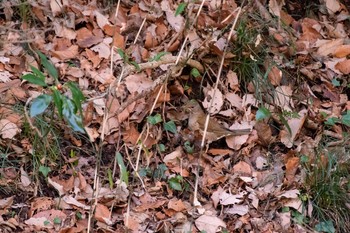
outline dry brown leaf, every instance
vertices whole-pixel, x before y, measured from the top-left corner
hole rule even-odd
[[[348,56],[350,53],[350,45],[341,45],[336,48],[335,49],[334,54],[333,52],[334,56],[335,56],[339,58],[342,58]]]
[[[28,187],[31,183],[30,177],[29,176],[25,170],[24,171],[23,167],[20,168],[21,174],[21,182],[24,187]]]
[[[0,209],[3,210],[9,208],[10,208],[13,203],[14,199],[14,196],[10,196],[12,197],[8,197],[6,198],[0,199]]]
[[[203,216],[201,216],[195,220],[195,224],[199,231],[202,231],[208,233],[215,233],[223,228],[226,228],[226,223],[222,220],[219,218],[215,216],[201,215]]]
[[[213,200],[214,208],[218,208],[217,207],[220,202],[220,198],[221,194],[225,191],[224,190],[220,185],[217,189],[218,190],[213,191],[211,197],[212,202]]]
[[[304,123],[307,116],[307,112],[309,112],[305,109],[303,109],[297,114],[301,117],[297,118],[292,118],[287,121],[291,131],[291,134],[285,129],[280,132],[281,142],[287,146],[285,147],[291,148],[293,145],[294,141],[296,137],[300,131]]]
[[[338,62],[335,66],[335,68],[342,72],[342,73],[346,75],[349,74],[350,74],[350,60],[348,59],[345,60],[340,62]]]
[[[0,71],[0,82],[6,83],[10,81],[12,79],[9,79],[13,76],[10,72],[6,71]]]
[[[234,215],[236,214],[242,216],[248,213],[249,209],[249,206],[247,205],[234,205],[234,206],[225,210],[225,213]]]
[[[327,56],[334,53],[336,49],[344,43],[344,39],[340,38],[341,39],[328,40],[324,40],[322,46],[321,44],[317,51],[317,54],[321,56]]]
[[[143,73],[141,73],[130,75],[129,76],[125,78],[125,84],[129,92],[134,93],[141,93],[145,90],[147,90],[154,86],[154,82],[151,79],[147,78],[146,74],[142,72]]]
[[[38,213],[29,219],[25,221],[26,224],[31,225],[38,226],[36,227],[51,229],[54,227],[55,223],[56,222],[58,218],[61,222],[64,222],[67,217],[68,216],[61,211],[59,210],[50,209],[52,210],[46,210]]]
[[[1,119],[0,122],[0,134],[3,139],[12,139],[17,133],[21,132],[21,129],[15,124],[11,122],[7,119]]]
[[[92,47],[91,50],[98,53],[100,58],[108,59],[110,56],[110,48],[106,43],[102,42]]]
[[[325,0],[327,10],[330,15],[333,15],[341,9],[341,7],[340,3],[336,0]]]
[[[90,47],[103,41],[103,39],[102,37],[93,35],[91,31],[84,27],[85,28],[82,28],[77,31],[77,35],[76,40],[77,38],[77,44],[80,46],[78,47],[86,48]]]
[[[274,15],[278,17],[280,17],[281,13],[282,6],[286,5],[285,4],[284,0],[269,0],[269,11]]]
[[[211,87],[205,89],[204,91],[206,96],[206,97],[202,103],[204,108],[207,109],[210,114],[214,114],[218,113],[221,109],[224,103],[224,99],[223,95],[220,90],[215,90]],[[212,99],[214,99],[212,104],[211,106]]]
[[[279,86],[281,82],[282,78],[282,71],[275,66],[273,66],[270,71],[268,75],[269,80],[273,86]]]
[[[241,161],[239,162],[233,166],[233,172],[236,174],[242,175],[246,175],[251,176],[252,174],[252,170],[251,166],[247,163],[243,161]]]
[[[225,206],[226,205],[232,205],[240,203],[243,201],[244,197],[246,194],[246,192],[242,192],[238,194],[230,194],[226,192],[222,192],[219,197],[220,197],[220,204]]]
[[[168,208],[171,209],[172,209],[179,212],[180,211],[182,211],[186,209],[186,207],[182,201],[183,200],[179,200],[176,198],[172,198],[174,199],[169,200],[168,204]]]
[[[237,94],[233,93],[228,93],[225,95],[225,99],[229,101],[232,106],[236,108],[236,109],[241,111],[243,110],[243,106],[242,105],[243,101],[241,97]]]
[[[62,60],[67,60],[71,59],[76,58],[79,53],[78,52],[78,47],[77,45],[73,45],[68,48],[64,50],[59,50],[61,51],[55,50],[51,51],[53,55],[54,56]]]
[[[101,222],[103,222],[109,225],[112,225],[113,223],[110,219],[111,214],[108,208],[104,205],[98,203],[96,206],[94,215],[95,219]]]
[[[293,157],[289,159],[288,160],[285,165],[286,167],[285,175],[288,183],[290,184],[291,183],[294,181],[294,177],[299,165],[300,158],[298,157]]]
[[[50,4],[51,10],[53,14],[53,16],[57,16],[58,15],[62,12],[63,8],[63,5],[61,0],[50,0]]]

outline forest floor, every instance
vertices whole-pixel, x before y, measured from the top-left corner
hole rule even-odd
[[[349,0],[292,1],[268,0],[226,1],[191,1],[163,0],[159,1],[65,0],[31,1],[0,1],[0,232],[207,232],[350,232],[350,159],[349,129],[350,125],[350,27]],[[225,132],[248,129],[246,134],[233,136],[215,131],[213,125],[218,124]],[[187,108],[194,99],[200,104],[200,108]]]

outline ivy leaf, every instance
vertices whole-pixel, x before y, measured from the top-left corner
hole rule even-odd
[[[43,113],[47,108],[51,102],[52,101],[52,97],[49,95],[43,94],[34,99],[33,101],[30,108],[30,116],[33,117],[34,117],[38,115]]]
[[[162,122],[162,118],[160,114],[159,113],[153,116],[148,116],[147,118],[147,122],[151,124],[152,125],[156,125],[158,123]]]
[[[319,232],[323,232],[332,233],[336,232],[335,228],[334,227],[333,222],[330,220],[326,221],[323,221],[315,225],[315,230]]]
[[[175,177],[173,177],[168,180],[168,181],[170,188],[178,191],[182,191],[182,186],[178,179]]]
[[[331,117],[330,119],[329,117],[325,123],[327,125],[334,126],[335,124],[340,122],[340,120],[339,119],[335,117]]]
[[[164,129],[169,132],[176,134],[177,132],[176,126],[174,122],[175,121],[170,121],[165,123],[164,124]]]
[[[271,112],[266,108],[264,107],[260,107],[257,112],[256,115],[256,120],[262,120],[271,116]]]
[[[336,87],[340,86],[340,84],[339,79],[338,81],[335,77],[333,80],[332,78],[332,83],[334,87]]]
[[[50,167],[44,166],[39,166],[39,172],[41,172],[45,178],[46,177],[47,177],[49,172],[51,171]]]
[[[346,115],[343,116],[341,120],[342,123],[347,126],[350,127],[350,110],[348,110]]]

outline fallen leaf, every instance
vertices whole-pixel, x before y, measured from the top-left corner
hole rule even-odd
[[[215,216],[202,215],[195,220],[195,224],[199,231],[205,232],[208,233],[215,233],[222,229],[222,228],[226,228],[226,223],[219,218]]]
[[[101,222],[103,222],[109,225],[112,225],[113,223],[110,219],[111,214],[108,208],[104,205],[98,203],[96,206],[94,215],[95,219]]]
[[[0,122],[0,135],[1,135],[3,139],[12,139],[17,133],[21,132],[21,128],[20,130],[17,125],[13,123],[6,119],[1,119]]]
[[[230,214],[236,214],[242,216],[248,213],[249,209],[249,206],[247,205],[234,205],[234,206],[225,210],[225,213]]]

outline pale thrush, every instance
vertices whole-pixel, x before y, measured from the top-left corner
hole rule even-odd
[[[210,117],[206,135],[206,139],[208,143],[218,140],[224,137],[231,136],[247,135],[251,133],[251,129],[247,128],[243,129],[238,129],[232,130],[225,127],[216,121],[211,117]],[[196,100],[191,100],[185,104],[185,108],[188,112],[189,110],[188,127],[192,132],[199,131],[202,136],[205,127],[206,115],[199,104]]]

